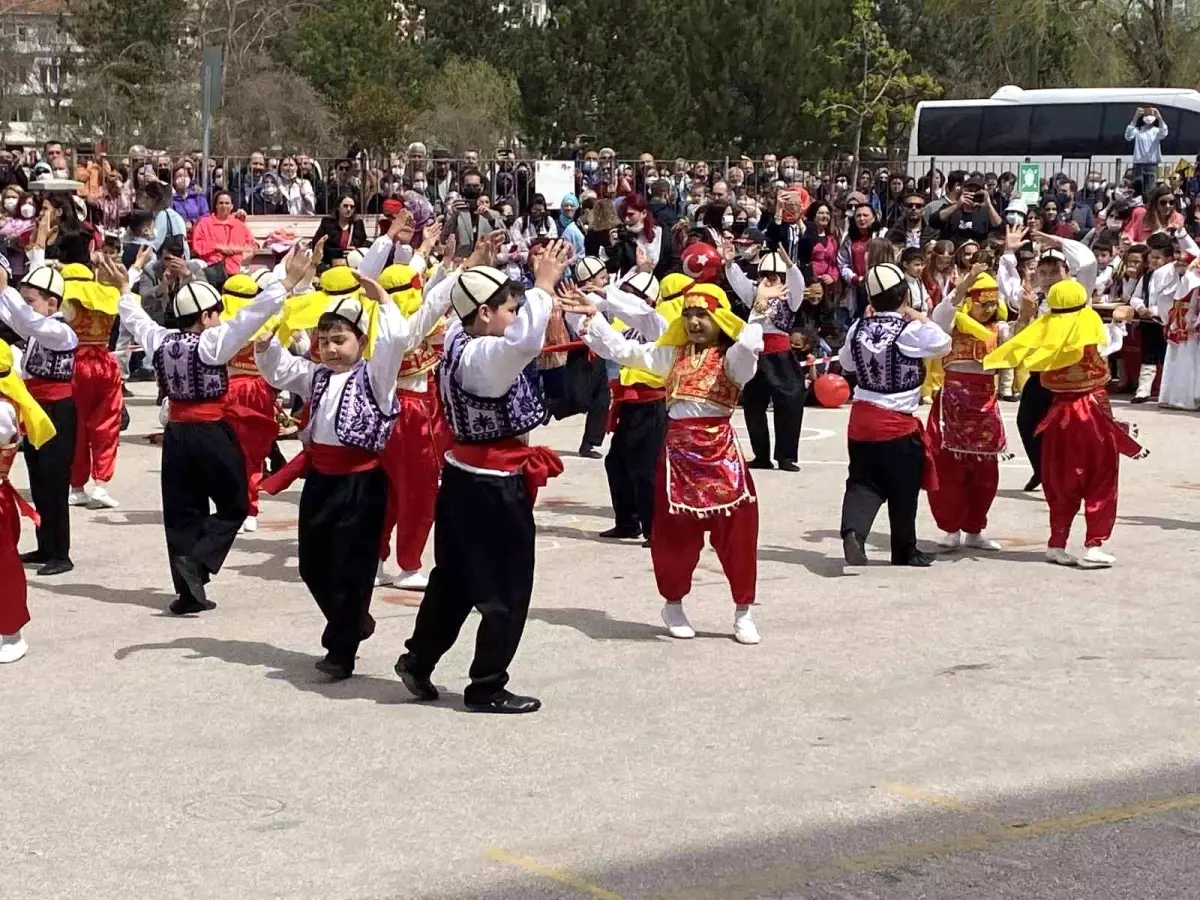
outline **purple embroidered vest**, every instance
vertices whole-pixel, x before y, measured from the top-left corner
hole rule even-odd
[[[196,401],[217,399],[224,396],[228,387],[228,376],[226,366],[214,366],[204,363],[199,356],[200,335],[192,332],[175,332],[166,336],[154,355],[153,361],[160,392],[172,401]]]
[[[67,351],[56,351],[45,348],[35,340],[29,340],[23,359],[23,368],[27,377],[34,377],[48,381],[61,382],[70,382],[73,376],[76,353],[74,349]]]
[[[898,315],[885,313],[857,320],[851,340],[851,353],[855,366],[858,385],[864,389],[881,394],[895,394],[917,389],[924,383],[926,371],[924,360],[904,355],[896,345],[896,340],[908,324],[908,320]]]
[[[545,402],[536,360],[530,362],[505,394],[495,398],[480,397],[466,391],[457,378],[463,352],[471,338],[466,332],[457,331],[445,347],[439,388],[447,421],[456,440],[465,443],[480,443],[520,436],[549,421],[550,413]]]
[[[786,298],[777,297],[771,299],[768,303],[765,318],[781,332],[790,333],[795,317],[795,313],[790,307]]]
[[[377,453],[382,452],[390,435],[396,417],[395,413],[384,413],[380,408],[371,387],[366,363],[360,360],[351,371],[339,399],[334,419],[335,434],[341,444]],[[322,366],[313,373],[311,396],[311,408],[314,412],[319,409],[333,374],[332,370]]]

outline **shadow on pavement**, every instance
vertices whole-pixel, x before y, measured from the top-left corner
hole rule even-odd
[[[614,619],[606,611],[582,608],[530,608],[529,618],[551,625],[572,628],[594,641],[671,641],[665,630],[665,626]],[[732,640],[731,633],[714,633],[697,631],[697,638],[713,638]]]
[[[80,583],[63,583],[51,582],[45,579],[30,579],[30,586],[59,596],[86,598],[103,602],[137,606],[163,612],[175,598],[175,594],[167,591],[152,588],[136,589],[124,589],[103,585]],[[169,582],[170,576],[165,574],[166,566],[164,561],[164,575]]]
[[[1181,530],[1200,531],[1200,522],[1150,516],[1130,515],[1119,515],[1117,520],[1118,524],[1125,524],[1137,526],[1148,526],[1157,527],[1164,530]]]

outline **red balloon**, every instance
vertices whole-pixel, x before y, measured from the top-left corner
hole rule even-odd
[[[828,373],[818,377],[814,382],[813,389],[819,403],[825,408],[837,408],[843,405],[850,399],[851,391],[847,382],[842,376],[832,373]]]

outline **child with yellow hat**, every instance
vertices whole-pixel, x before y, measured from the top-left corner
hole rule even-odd
[[[714,285],[694,283],[685,287],[680,297],[682,310],[653,345],[622,337],[578,292],[563,297],[563,309],[583,317],[575,329],[596,354],[626,366],[633,366],[664,378],[669,421],[657,479],[657,492],[650,546],[657,587],[666,602],[661,615],[671,637],[690,638],[696,634],[682,608],[707,534],[729,582],[735,605],[734,636],[740,643],[757,644],[761,638],[750,613],[756,594],[758,513],[754,484],[730,422],[745,385],[754,377],[763,347],[762,327],[745,323],[733,313],[724,290]]]

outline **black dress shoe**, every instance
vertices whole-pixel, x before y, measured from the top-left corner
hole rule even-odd
[[[72,562],[68,559],[50,559],[35,572],[39,576],[53,576],[63,574],[72,571],[74,567]]]
[[[868,565],[868,558],[862,541],[852,531],[843,537],[843,549],[844,559],[847,565],[854,566],[864,566]]]
[[[1143,404],[1151,401],[1152,398],[1148,396],[1143,397],[1135,395],[1130,401],[1131,404]]]
[[[215,608],[215,604],[211,601],[206,600],[202,602],[192,597],[185,596],[181,596],[172,602],[168,608],[171,613],[178,616],[194,614],[210,610]]]
[[[893,559],[892,564],[911,567],[931,567],[936,560],[933,556],[926,554],[919,550],[913,549],[905,559]]]
[[[367,614],[364,620],[360,626],[360,641],[365,641],[372,637],[376,630],[376,622],[373,617]]]
[[[651,540],[648,538],[642,542],[641,546],[644,548],[651,548]]]
[[[207,602],[204,574],[199,563],[191,557],[183,555],[177,555],[173,559],[177,570],[182,580],[193,598],[202,605]]]
[[[599,459],[603,458],[603,454],[602,454],[590,445],[585,444],[580,447],[578,454],[579,457],[593,459]]]
[[[351,677],[353,673],[351,669],[326,657],[326,658],[317,662],[314,667],[318,671],[329,676],[332,680],[336,681],[345,680]]]
[[[41,551],[34,550],[20,555],[20,559],[23,565],[28,566],[36,565],[41,566],[49,561],[49,557]]]
[[[1022,490],[1026,492],[1031,492],[1036,490],[1041,486],[1042,482],[1041,476],[1033,475],[1026,484]]]
[[[436,701],[439,695],[436,688],[428,677],[419,676],[410,670],[405,656],[401,656],[395,665],[394,670],[408,691],[417,699],[424,702]]]
[[[795,461],[779,461],[778,468],[782,471],[795,473],[800,471],[800,468]]]
[[[756,458],[747,463],[747,468],[754,470],[770,470],[774,469],[774,464],[769,460],[760,460]]]
[[[598,537],[609,539],[632,539],[640,537],[642,533],[640,528],[623,528],[618,526],[599,533]]]
[[[502,693],[487,701],[481,702],[465,702],[466,709],[471,712],[502,714],[520,714],[536,712],[541,708],[541,701],[532,697],[519,696],[504,690]]]

